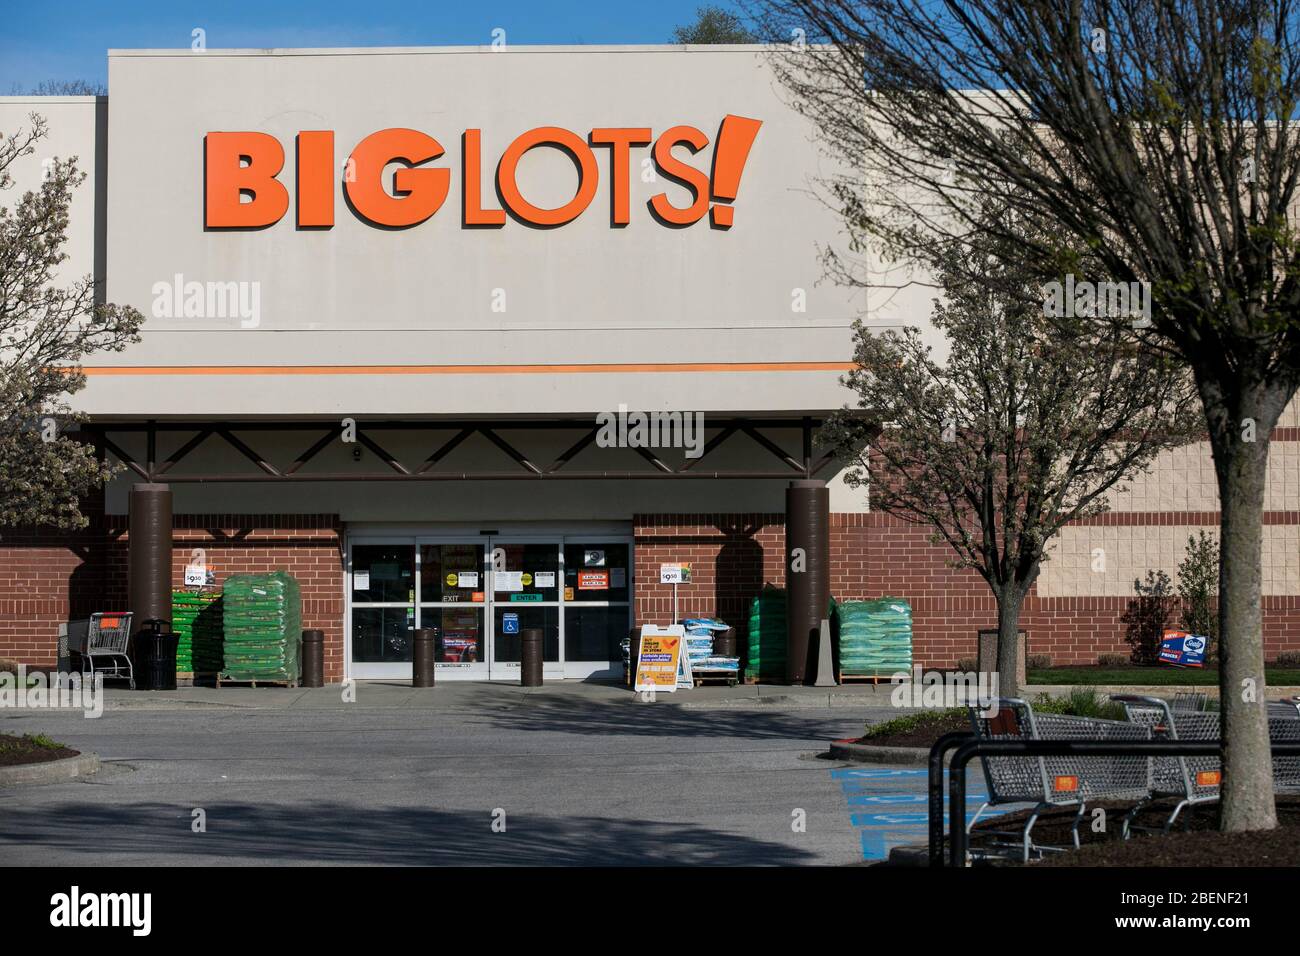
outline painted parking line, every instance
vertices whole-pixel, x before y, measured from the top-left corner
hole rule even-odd
[[[928,771],[924,769],[871,768],[867,769],[843,768],[830,771],[832,780],[844,794],[852,826],[860,832],[861,852],[864,861],[887,860],[891,848],[902,845],[926,843],[928,836]],[[983,787],[972,786],[967,795],[968,804],[967,823],[973,820],[977,809],[987,798]],[[945,770],[944,802],[946,818],[948,790]]]

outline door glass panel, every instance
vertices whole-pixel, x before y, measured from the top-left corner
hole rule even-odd
[[[511,605],[497,603],[494,607],[494,663],[517,662],[521,661],[521,632],[528,628],[543,628],[543,660],[547,662],[559,662],[559,619],[557,607],[530,607],[526,604]],[[514,615],[514,620],[507,619],[507,615]]]
[[[421,627],[431,628],[436,631],[435,652],[435,662],[463,664],[486,661],[485,651],[486,645],[483,627],[483,606],[467,604],[460,607],[421,607]]]
[[[565,608],[565,645],[567,661],[599,661],[606,662],[619,660],[622,654],[620,642],[627,639],[629,634],[629,609],[626,604],[607,607],[579,606],[570,605]]]
[[[566,602],[596,601],[628,601],[630,590],[628,577],[630,544],[625,543],[596,543],[565,544],[565,572]]]
[[[352,547],[352,599],[354,603],[413,603],[414,575],[414,547],[410,544],[359,544]]]
[[[503,603],[520,604],[559,601],[558,561],[558,545],[552,542],[532,543],[505,543],[493,541],[493,573],[494,601]]]
[[[392,608],[354,607],[352,613],[352,658],[354,662],[410,662],[412,658],[412,633],[414,626],[414,608]]]
[[[484,545],[476,543],[457,544],[426,544],[421,546],[421,603],[473,602],[476,594],[481,602],[487,584],[482,579]]]

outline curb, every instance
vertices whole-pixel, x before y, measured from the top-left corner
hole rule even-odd
[[[860,763],[928,765],[929,750],[924,748],[867,745],[848,741],[833,741],[830,745],[830,757],[834,759]],[[951,751],[944,760],[946,765],[951,755]]]
[[[76,756],[42,763],[26,764],[0,768],[0,788],[15,786],[35,785],[70,781],[77,778],[94,774],[100,769],[100,760],[95,753],[83,753]]]

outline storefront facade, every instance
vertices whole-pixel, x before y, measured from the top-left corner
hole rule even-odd
[[[992,598],[978,577],[951,569],[926,532],[870,511],[865,491],[849,488],[815,441],[816,424],[853,398],[838,381],[851,362],[853,320],[875,327],[927,324],[932,289],[895,280],[878,296],[826,282],[820,254],[842,234],[836,212],[812,195],[827,166],[806,123],[787,103],[759,47],[667,47],[110,52],[108,98],[0,98],[0,130],[13,131],[36,109],[49,119],[51,136],[16,172],[20,191],[39,181],[42,157],[76,155],[89,175],[73,201],[66,275],[95,274],[108,301],[136,306],[147,318],[141,342],[120,353],[86,358],[87,386],[73,400],[89,417],[85,435],[125,469],[87,508],[92,525],[74,536],[27,529],[0,540],[0,656],[52,667],[58,622],[127,603],[132,486],[166,484],[172,515],[172,586],[199,555],[214,576],[285,568],[302,584],[305,626],[325,630],[327,678],[400,679],[410,674],[410,629],[434,626],[443,636],[438,679],[518,679],[518,628],[542,626],[549,679],[612,676],[629,627],[672,617],[672,590],[658,582],[661,562],[691,562],[695,575],[679,592],[679,613],[717,615],[744,628],[749,602],[764,584],[784,584],[785,490],[792,480],[822,479],[830,486],[831,591],[838,597],[902,596],[914,606],[916,660],[939,667],[973,655],[976,629],[995,620]],[[1135,575],[1176,565],[1185,533],[1218,524],[1211,465],[1204,446],[1168,455],[1115,500],[1112,514],[1069,529],[1025,608],[1032,652],[1080,662],[1123,649],[1121,616]],[[1264,590],[1268,654],[1300,647],[1300,418],[1293,408],[1274,438]],[[1101,540],[1113,558],[1100,574],[1084,560]]]

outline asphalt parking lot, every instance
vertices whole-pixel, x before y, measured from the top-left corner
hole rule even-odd
[[[755,697],[755,691],[684,692],[667,701],[643,702],[621,688],[573,683],[534,689],[479,684],[424,689],[361,684],[356,703],[343,703],[336,688],[307,692],[274,688],[182,691],[165,695],[115,693],[97,720],[66,712],[11,711],[0,714],[0,732],[44,733],[103,758],[102,771],[82,781],[0,790],[0,858],[9,865],[433,864],[778,865],[853,864],[865,859],[859,807],[846,800],[840,765],[823,757],[828,740],[859,734],[865,720],[891,716],[887,693]]]

